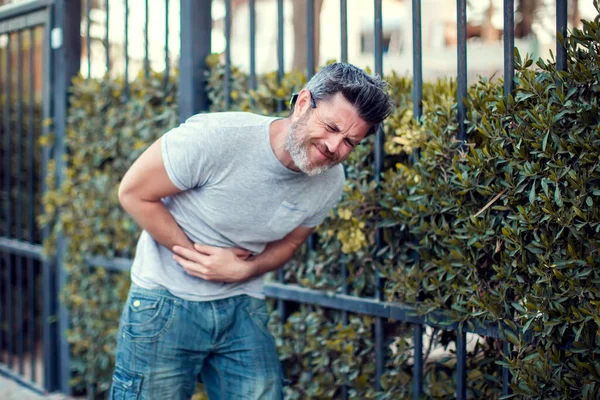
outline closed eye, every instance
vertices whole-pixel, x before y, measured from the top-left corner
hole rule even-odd
[[[340,129],[336,126],[333,126],[326,123],[322,123],[325,125],[327,131],[331,133],[341,133]],[[352,148],[356,147],[357,144],[352,141],[351,139],[345,137],[344,142],[348,147]]]
[[[347,138],[346,137],[345,142],[349,147],[353,148],[357,145],[354,142]]]

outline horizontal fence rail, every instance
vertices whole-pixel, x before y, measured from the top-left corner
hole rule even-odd
[[[441,310],[430,312],[424,315],[418,312],[415,306],[349,295],[342,293],[328,292],[314,289],[310,289],[294,284],[289,284],[268,280],[265,284],[265,291],[266,295],[280,300],[297,302],[316,305],[336,310],[416,324],[426,325],[446,330],[458,330],[462,324],[465,332],[498,339],[506,339],[506,333],[518,334],[511,327],[497,323],[483,323],[476,321],[455,322],[451,312]],[[124,258],[107,258],[98,256],[84,258],[86,263],[89,267],[104,268],[109,271],[122,272],[128,272],[131,268],[133,260]],[[523,338],[528,339],[527,334]]]

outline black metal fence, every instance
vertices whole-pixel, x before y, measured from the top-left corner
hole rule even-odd
[[[89,77],[99,73],[124,74],[126,83],[132,76],[130,41],[133,35],[143,43],[143,54],[136,57],[135,66],[147,76],[154,70],[163,70],[167,80],[172,66],[179,66],[181,120],[209,108],[203,72],[205,58],[211,51],[213,21],[210,8],[217,3],[225,9],[223,18],[226,103],[229,107],[231,71],[231,0],[163,0],[151,3],[125,0],[40,0],[0,10],[0,38],[7,38],[0,52],[3,128],[1,132],[3,180],[1,201],[3,221],[0,240],[2,257],[0,321],[5,328],[0,336],[0,371],[41,390],[68,392],[69,354],[64,335],[69,320],[66,310],[57,304],[57,291],[64,285],[65,273],[61,266],[65,240],[59,240],[56,262],[43,257],[41,244],[49,232],[36,232],[34,221],[45,186],[35,174],[39,165],[39,175],[45,177],[50,159],[56,164],[56,185],[62,182],[67,93],[70,78],[80,72],[81,61],[84,66],[82,73]],[[279,281],[267,283],[265,289],[268,296],[276,299],[283,322],[286,315],[286,302],[297,302],[343,311],[346,322],[349,313],[375,316],[376,380],[372,383],[378,386],[385,364],[384,321],[391,320],[414,325],[413,398],[418,399],[423,392],[423,341],[425,325],[455,331],[457,352],[456,399],[466,399],[467,332],[504,340],[497,324],[479,325],[448,324],[449,317],[442,311],[419,316],[413,306],[383,301],[383,279],[378,276],[374,298],[361,298],[349,295],[347,284],[342,284],[341,293],[329,294],[284,283],[283,274],[278,273]],[[457,97],[460,140],[466,140],[464,99],[467,95],[467,0],[457,0]],[[421,0],[412,0],[412,45],[414,117],[418,120],[422,114],[423,61]],[[504,63],[505,95],[509,96],[513,90],[514,52],[514,0],[504,0]],[[384,75],[382,0],[373,0],[374,73]],[[309,77],[315,73],[315,0],[306,0],[306,72]],[[256,87],[256,0],[248,0],[249,68],[250,87]],[[52,150],[44,152],[36,160],[36,139],[44,129],[35,114],[35,107],[39,107],[41,117],[54,119],[55,144]],[[277,76],[282,80],[284,73],[284,28],[284,0],[274,0],[277,8]],[[348,0],[339,0],[340,61],[348,61]],[[124,259],[107,260],[90,255],[87,259],[89,265],[121,270],[129,270],[132,261]],[[375,177],[380,179],[384,159],[383,132],[379,130],[375,139]],[[565,36],[567,24],[567,0],[556,0],[556,30]],[[44,380],[35,373],[36,346],[40,336],[43,344]],[[38,49],[43,56],[40,82],[35,81],[33,70]],[[137,22],[143,14],[143,29],[131,32],[131,8],[134,4]],[[564,48],[556,41],[557,66],[565,70],[566,61]],[[97,49],[103,47],[104,68],[95,69]],[[504,368],[502,386],[504,395],[509,393],[510,375]],[[43,290],[40,307],[34,283],[39,277]],[[25,376],[24,363],[27,354],[32,363],[31,374]],[[158,29],[165,40],[159,44],[149,38]],[[111,35],[114,29],[121,30],[123,43],[117,43]],[[163,22],[159,29],[152,21],[151,14],[159,15]],[[172,39],[179,43],[179,56],[173,55]],[[173,28],[174,7],[179,13],[179,25]],[[377,247],[383,246],[380,231],[377,236]],[[115,18],[115,9],[122,11],[121,18]],[[49,317],[55,314],[57,323],[50,322]],[[347,277],[348,271],[343,267],[342,276]],[[162,57],[156,55],[157,49],[162,49]],[[24,74],[29,82],[23,87]],[[24,42],[30,43],[27,51],[23,46]],[[24,319],[28,325],[26,338]],[[19,363],[15,370],[14,357]],[[503,350],[510,350],[507,342]]]
[[[0,302],[0,320],[2,328],[0,334],[0,372],[13,378],[39,391],[55,389],[56,351],[58,346],[56,325],[51,318],[56,312],[57,302],[55,263],[43,257],[42,242],[48,235],[48,231],[38,229],[35,219],[41,212],[41,196],[46,190],[45,178],[51,154],[40,146],[39,139],[46,129],[42,120],[49,118],[51,112],[50,85],[50,70],[48,66],[51,1],[40,1],[35,3],[4,7],[0,12],[0,86],[2,123],[0,127],[2,171],[2,188],[0,200],[2,211],[2,225],[0,229]]]

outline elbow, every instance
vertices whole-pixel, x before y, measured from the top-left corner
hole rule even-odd
[[[131,202],[131,193],[127,190],[126,186],[121,183],[118,190],[118,196],[119,202],[123,208],[124,208],[127,212],[129,207],[128,207]]]

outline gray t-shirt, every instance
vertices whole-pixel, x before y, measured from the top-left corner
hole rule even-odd
[[[345,179],[342,166],[338,165],[320,175],[312,176],[288,170],[276,157],[271,147],[269,129],[275,118],[240,112],[197,114],[164,135],[161,140],[162,156],[169,178],[182,192],[162,200],[176,221],[190,239],[194,242],[220,247],[240,247],[260,254],[268,243],[280,239],[299,226],[313,227],[321,223],[341,196]],[[263,298],[263,276],[245,282],[233,283],[209,282],[187,274],[172,257],[172,252],[154,240],[145,230],[139,239],[131,273],[133,282],[145,288],[165,288],[178,297],[189,300],[204,301],[219,299],[241,294]]]

